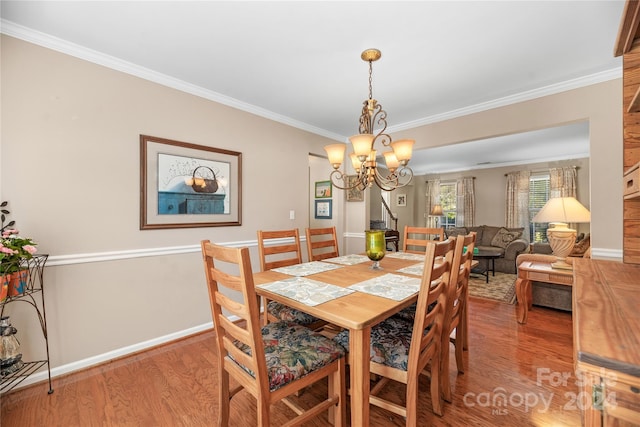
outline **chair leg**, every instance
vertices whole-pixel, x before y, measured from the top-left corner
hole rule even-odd
[[[330,375],[328,379],[328,396],[330,397],[337,396],[339,400],[337,405],[330,407],[328,415],[330,421],[334,426],[339,427],[346,426],[346,379],[346,366],[345,359],[341,358],[338,363],[338,370]]]
[[[257,399],[257,427],[270,427],[270,406],[268,402],[264,401],[264,399]]]
[[[452,402],[451,388],[449,374],[450,352],[450,348],[448,336],[446,336],[447,339],[442,341],[442,355],[440,363],[440,376],[442,396],[446,402]],[[435,380],[432,376],[431,381],[432,385]]]
[[[433,412],[441,417],[443,415],[442,408],[442,398],[441,381],[439,372],[440,360],[440,356],[439,352],[436,352],[433,357],[431,364],[431,381],[430,385],[431,395],[432,400]]]
[[[463,341],[462,336],[458,337],[458,329],[456,332],[456,340],[454,344],[455,349],[455,353],[456,363],[458,373],[464,373],[463,349]],[[464,334],[459,334],[462,335]]]
[[[219,361],[218,374],[219,379],[218,392],[219,409],[218,426],[222,427],[226,427],[229,425],[230,409],[230,396],[229,387],[230,385],[228,372],[223,367],[224,361]]]
[[[418,385],[419,375],[412,375],[407,379],[406,390],[406,427],[417,427],[418,395]]]
[[[469,346],[468,325],[468,298],[465,297],[465,304],[462,308],[462,316],[460,322],[461,326],[461,332],[460,336],[462,341],[463,346],[463,350],[468,350]]]

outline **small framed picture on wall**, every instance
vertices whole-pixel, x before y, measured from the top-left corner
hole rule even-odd
[[[315,198],[332,198],[332,186],[331,181],[319,181],[315,183]]]
[[[345,191],[346,199],[349,202],[357,202],[364,201],[364,191],[357,186],[355,186],[357,181],[357,175],[350,175],[345,177],[345,183],[347,188],[350,188]]]
[[[397,194],[396,197],[396,206],[402,207],[406,207],[407,205],[406,194]]]
[[[332,219],[332,200],[315,200],[315,219]]]

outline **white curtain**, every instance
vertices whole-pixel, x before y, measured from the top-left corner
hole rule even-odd
[[[434,205],[439,204],[440,192],[440,179],[435,179],[426,181],[425,202],[425,217],[427,218],[426,223],[426,227],[435,227],[435,218],[429,217]]]
[[[520,171],[507,174],[506,187],[506,212],[505,219],[506,227],[511,228],[524,227],[523,237],[530,242],[529,219],[529,189],[530,171]]]
[[[474,185],[475,179],[474,177],[465,177],[457,180],[456,191],[457,200],[456,211],[456,226],[475,226],[475,189]]]
[[[571,167],[555,168],[550,169],[550,198],[561,197],[576,197],[576,189],[577,171],[575,166],[569,166]]]

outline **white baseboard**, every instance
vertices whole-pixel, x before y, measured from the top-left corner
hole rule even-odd
[[[621,250],[606,249],[598,248],[591,248],[591,257],[595,259],[601,259],[619,261],[623,261],[623,251]]]
[[[52,379],[59,376],[88,368],[121,357],[125,356],[160,345],[168,343],[213,328],[213,323],[209,322],[201,325],[142,342],[129,346],[124,347],[88,358],[50,369]],[[48,378],[46,370],[34,374],[30,376],[14,388],[16,389],[41,382],[46,382]]]

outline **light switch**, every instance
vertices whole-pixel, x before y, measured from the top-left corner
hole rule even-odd
[[[290,220],[295,220],[295,210],[290,210],[289,216]]]

